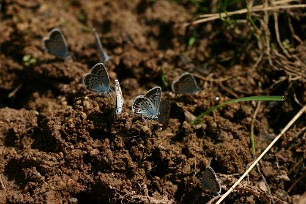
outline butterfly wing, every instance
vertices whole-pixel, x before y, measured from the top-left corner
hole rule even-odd
[[[83,82],[87,89],[91,90],[92,91],[100,93],[105,94],[110,92],[109,81],[109,76],[105,67],[103,63],[97,63],[97,64],[93,66],[90,73],[86,74],[83,78]]]
[[[219,181],[215,173],[215,172],[212,167],[208,166],[202,173],[201,179],[201,183],[202,187],[203,187],[209,190],[215,194],[218,195],[220,195],[221,191],[221,186]]]
[[[168,121],[171,108],[171,105],[169,101],[168,100],[164,100],[160,102],[160,106],[159,110],[160,114],[158,116],[158,121],[163,124],[166,124]]]
[[[98,51],[101,57],[103,62],[107,62],[110,58],[107,54],[103,47],[102,43],[101,42],[98,34],[95,28],[93,28],[93,32],[96,42],[98,50]]]
[[[173,81],[172,86],[172,90],[174,93],[183,94],[191,94],[196,92],[200,90],[199,89],[197,85],[197,83],[193,76],[189,73],[185,73],[181,75],[178,80]]]
[[[153,104],[156,110],[156,111],[155,115],[159,115],[159,110],[161,98],[161,87],[157,86],[153,88],[148,91],[144,96],[145,97],[150,100]]]
[[[120,114],[122,112],[123,102],[124,104],[123,99],[123,98],[121,89],[120,84],[118,80],[115,80],[115,86],[116,102],[116,114]]]
[[[56,28],[53,28],[49,33],[48,37],[47,37],[43,39],[43,46],[46,51],[51,54],[57,57],[66,59],[70,55],[68,51],[68,47],[64,36],[60,29]]]
[[[142,95],[138,96],[137,96],[134,101],[132,107],[132,111],[137,114],[139,114],[146,118],[153,119],[157,119],[157,117],[156,112],[157,112],[155,107],[153,103],[147,98]]]

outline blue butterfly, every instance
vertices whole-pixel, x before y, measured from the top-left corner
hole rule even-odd
[[[97,63],[97,64],[93,66],[90,72],[86,74],[83,78],[83,83],[86,87],[88,89],[95,92],[105,94],[110,93],[111,90],[109,85],[110,81],[109,80],[109,76],[107,71],[103,63]]]
[[[201,185],[202,187],[207,189],[214,193],[216,195],[220,195],[221,191],[221,186],[220,182],[217,177],[215,173],[215,172],[212,167],[208,166],[207,166],[205,170],[201,173]]]
[[[98,34],[95,28],[93,28],[93,32],[96,42],[99,54],[100,54],[101,60],[103,62],[107,62],[110,58],[107,54],[103,47],[102,43],[101,42]]]
[[[161,99],[161,87],[158,86],[151,89],[144,95],[137,96],[134,101],[132,107],[132,111],[137,114],[139,114],[145,118],[152,119],[158,119],[160,103]]]
[[[68,51],[68,47],[64,36],[60,29],[56,28],[55,28],[50,31],[48,36],[44,38],[43,39],[43,46],[46,51],[51,54],[59,58],[66,59],[70,58],[71,56],[69,52]]]
[[[180,76],[178,80],[173,81],[172,86],[172,90],[174,93],[181,94],[191,94],[196,92],[200,90],[195,79],[194,78],[190,73],[186,72]]]

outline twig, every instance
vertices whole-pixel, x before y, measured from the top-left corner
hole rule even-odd
[[[1,176],[0,175],[0,181],[1,187],[3,190],[7,190],[6,189],[3,183]]]
[[[271,148],[280,138],[294,123],[305,111],[306,109],[306,104],[291,120],[280,133],[270,144],[263,152],[252,164],[246,171],[237,181],[226,193],[222,195],[222,197],[215,203],[217,204],[221,203],[234,189],[244,178],[254,167],[262,158]]]
[[[227,77],[216,79],[204,77],[198,74],[194,73],[192,73],[193,76],[197,78],[201,79],[205,81],[214,82],[222,82],[233,78],[230,77]]]
[[[300,176],[289,188],[287,192],[290,193],[290,192],[296,185],[306,174],[306,172]]]
[[[16,92],[18,92],[22,86],[23,84],[22,83],[18,85],[13,91],[8,94],[8,98],[13,98],[11,97],[15,96]]]
[[[278,20],[278,16],[279,14],[275,11],[273,11],[274,23],[274,27],[277,41],[280,47],[288,58],[292,57],[291,56],[285,48],[282,42],[281,41],[279,31]],[[275,2],[273,1],[272,1],[273,3]]]
[[[205,14],[200,16],[200,19],[193,21],[190,23],[185,23],[184,26],[194,25],[222,18],[234,15],[243,14],[247,13],[248,11],[246,8],[245,9],[241,9],[236,11],[230,12],[219,13],[209,14]],[[251,12],[268,11],[284,9],[291,9],[302,8],[306,8],[306,4],[299,4],[297,5],[286,5],[274,6],[264,7],[263,5],[255,6],[251,9],[250,10]]]
[[[292,23],[291,18],[288,18],[288,22],[289,20],[288,25],[294,39],[297,40],[301,45],[303,42],[297,34],[296,36]]]
[[[239,97],[236,93],[232,91],[221,83],[220,83],[219,87],[220,85],[220,87],[231,95],[235,97],[235,98],[239,98]]]
[[[266,45],[265,43],[266,49],[266,53],[268,56],[269,64],[272,64],[271,53],[271,44],[270,46],[271,37],[270,39],[271,34],[268,27],[269,23],[269,15],[268,11],[264,11],[264,21],[261,25],[263,26],[265,33],[265,37]],[[268,0],[265,0],[264,3],[264,7],[268,7]]]

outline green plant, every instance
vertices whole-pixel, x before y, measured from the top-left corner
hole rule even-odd
[[[285,49],[288,50],[291,48],[292,48],[292,47],[289,40],[287,39],[285,39],[282,43]]]
[[[78,19],[81,23],[85,24],[87,20],[87,16],[84,10],[80,10],[79,12]]]
[[[166,74],[164,70],[163,71],[161,78],[164,86],[167,88],[169,85],[166,78]]]
[[[196,41],[196,32],[195,31],[193,32],[192,33],[188,40],[188,47],[192,47]]]
[[[30,55],[24,55],[22,60],[24,65],[28,67],[35,65],[37,63],[37,59]]]

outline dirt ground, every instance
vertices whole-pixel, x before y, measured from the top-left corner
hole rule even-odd
[[[254,159],[251,152],[250,133],[253,124],[255,138],[256,156],[260,154],[306,102],[306,22],[305,9],[285,9],[277,11],[277,25],[272,11],[264,16],[263,11],[253,18],[254,25],[243,15],[234,16],[228,19],[210,21],[192,26],[185,26],[201,13],[216,13],[216,0],[209,4],[204,1],[178,1],[164,0],[98,1],[90,0],[44,1],[2,0],[0,18],[1,48],[0,93],[0,203],[206,203],[214,198],[213,194],[199,185],[199,176],[208,164],[216,171],[224,194],[244,172]],[[306,122],[304,114],[277,143],[242,183],[225,199],[224,203],[295,203],[306,191]],[[100,60],[92,32],[95,27],[111,60],[105,63],[112,85],[117,78],[120,82],[125,102],[123,114],[114,115],[115,99],[86,90],[81,79]],[[171,102],[170,118],[165,126],[155,121],[145,120],[131,112],[131,107],[134,98],[157,85],[163,87],[162,99]],[[52,28],[60,28],[65,35],[73,60],[60,60],[44,51],[41,41]],[[196,116],[213,106],[231,99],[257,95],[284,95],[286,100],[282,102],[250,102],[236,103],[223,107],[204,117],[200,126],[193,126],[187,113]],[[192,95],[174,95],[171,91],[171,82],[185,72],[193,73],[202,91]],[[228,11],[245,8],[244,1],[229,6]],[[268,25],[264,25],[266,15],[269,20]],[[277,33],[282,44],[284,49],[280,46]]]

